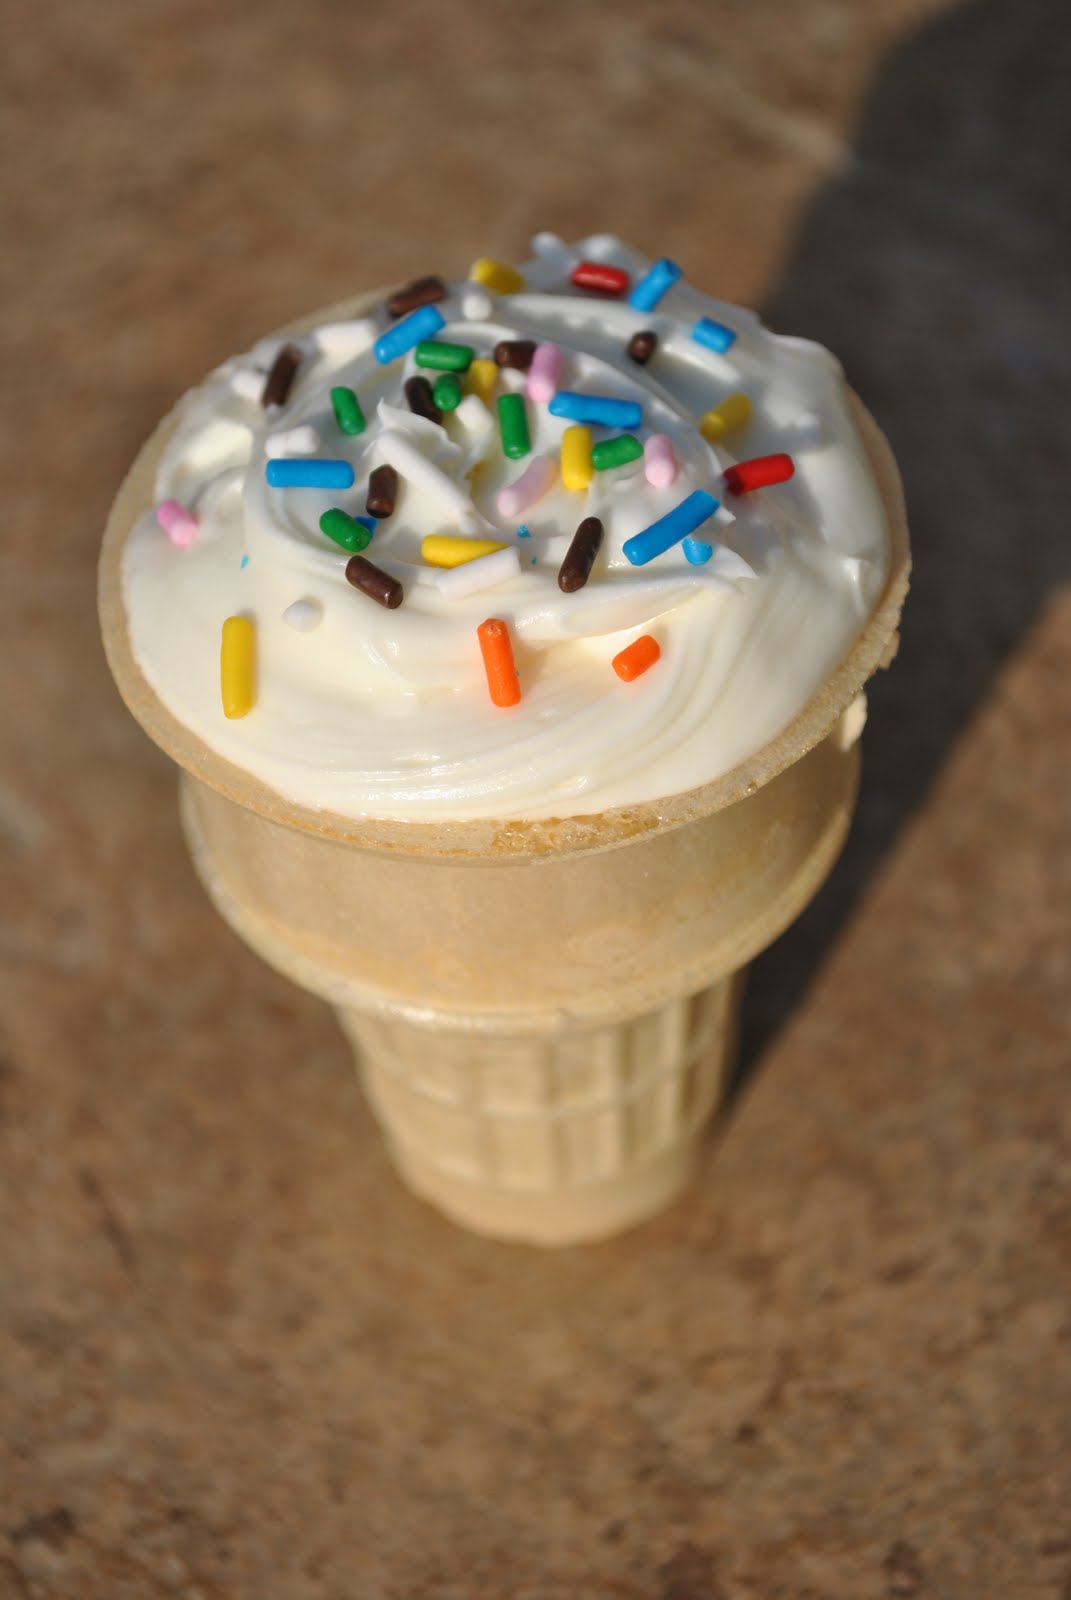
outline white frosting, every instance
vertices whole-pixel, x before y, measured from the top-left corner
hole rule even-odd
[[[471,398],[440,427],[407,410],[401,386],[417,369],[412,353],[382,367],[371,352],[386,316],[325,325],[298,342],[304,358],[286,406],[263,410],[259,400],[275,348],[267,342],[222,366],[184,399],[157,473],[157,500],[178,499],[201,519],[197,541],[176,548],[147,513],[127,540],[122,571],[131,642],[139,667],[166,706],[207,744],[293,801],[342,813],[407,819],[546,818],[653,800],[717,779],[779,733],[822,683],[858,634],[884,583],[890,549],[885,513],[849,410],[840,366],[819,345],[769,334],[753,314],[703,297],[681,279],[651,313],[571,288],[567,275],[578,258],[608,261],[638,277],[649,263],[604,234],[567,247],[552,235],[538,235],[522,294],[498,297],[459,283],[439,307],[447,325],[437,337],[470,345],[486,357],[500,338],[529,337],[564,347],[561,388],[642,402],[641,441],[655,432],[670,436],[680,468],[671,487],[648,485],[642,459],[596,475],[587,493],[553,486],[516,519],[502,516],[498,496],[533,459],[507,460],[485,407]],[[333,505],[363,516],[369,471],[389,457],[402,471],[395,515],[378,523],[366,556],[403,582],[404,604],[388,611],[345,582],[346,555],[319,530],[320,514]],[[521,573],[473,593],[438,581],[419,553],[427,533],[498,538],[517,552]],[[724,508],[695,535],[716,551],[708,565],[690,566],[680,544],[641,568],[629,565],[621,546],[699,487],[722,499]],[[256,621],[257,704],[242,720],[226,720],[220,699],[220,629],[234,612]],[[320,455],[350,460],[357,476],[351,491],[270,488],[265,462],[314,429]],[[488,696],[476,629],[488,615],[507,620],[514,640],[523,698],[517,707],[497,709]],[[736,498],[724,494],[720,474],[729,463],[782,449],[795,455],[792,481]],[[606,537],[588,585],[567,596],[556,573],[579,521],[600,516]],[[735,389],[751,396],[753,419],[714,448],[697,432],[697,419]],[[611,659],[643,631],[655,634],[662,658],[629,684],[611,670]],[[533,455],[556,457],[568,422],[527,401]],[[369,424],[357,438],[337,429],[328,391],[338,383],[355,389]],[[738,339],[723,356],[692,340],[689,330],[704,314],[731,327]],[[642,327],[659,333],[658,353],[645,368],[625,356],[626,341]],[[497,392],[525,392],[525,374],[504,370]],[[424,468],[404,476],[417,451]]]

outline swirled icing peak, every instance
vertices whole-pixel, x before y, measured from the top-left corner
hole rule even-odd
[[[165,705],[209,746],[295,802],[348,815],[418,820],[563,817],[661,798],[716,779],[779,734],[852,645],[881,590],[890,557],[887,521],[835,360],[818,345],[770,334],[754,314],[700,295],[673,261],[647,262],[609,235],[591,236],[573,247],[542,233],[521,267],[480,259],[467,281],[415,280],[374,311],[261,344],[222,365],[182,400],[157,469],[156,507],[134,527],[123,552],[123,585],[132,647],[141,671]]]

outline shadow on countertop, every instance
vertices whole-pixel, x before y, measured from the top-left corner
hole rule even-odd
[[[1052,589],[1071,579],[1069,406],[1071,401],[1071,197],[1066,165],[1071,143],[1071,17],[1065,0],[983,0],[954,11],[906,42],[884,64],[864,106],[852,162],[814,200],[764,315],[773,328],[827,343],[891,441],[904,478],[915,562],[899,654],[891,671],[872,680],[860,807],[847,847],[828,884],[797,923],[754,964],[745,1002],[737,1089],[751,1075],[762,1052],[796,1006],[900,831],[922,802],[944,759]]]

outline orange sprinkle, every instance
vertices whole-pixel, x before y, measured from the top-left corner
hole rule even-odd
[[[613,658],[612,663],[613,669],[622,680],[629,682],[640,676],[656,663],[661,653],[659,645],[651,635],[642,635]]]
[[[508,627],[505,621],[491,617],[478,626],[477,630],[491,701],[497,707],[509,707],[521,702],[521,692]]]

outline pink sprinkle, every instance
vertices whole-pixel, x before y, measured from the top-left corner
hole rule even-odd
[[[551,456],[535,456],[520,477],[501,491],[497,498],[497,506],[500,513],[508,517],[514,517],[542,498],[552,486],[557,476],[557,464]]]
[[[537,344],[528,372],[527,395],[535,403],[547,403],[552,399],[558,388],[564,354],[560,347],[552,343]]]
[[[155,509],[156,520],[173,544],[178,547],[188,546],[196,539],[200,522],[195,514],[177,500],[169,499],[157,505]]]
[[[668,436],[656,433],[649,436],[644,447],[644,470],[646,479],[653,487],[668,487],[673,483],[677,475],[678,467],[672,443]]]

